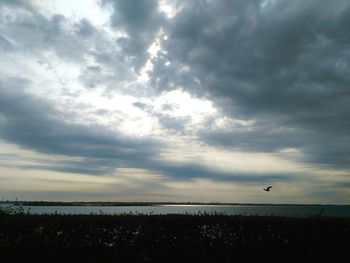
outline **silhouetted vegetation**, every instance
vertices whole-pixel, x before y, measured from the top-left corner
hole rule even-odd
[[[0,206],[0,215],[22,215],[26,214],[24,208],[20,206],[21,207],[5,206]],[[29,210],[26,212],[29,213]]]
[[[175,261],[182,262],[186,261],[199,262],[233,262],[240,258],[262,257],[271,258],[285,262],[297,257],[313,259],[320,258],[332,262],[350,249],[350,219],[325,217],[295,218],[255,216],[196,215],[44,215],[30,215],[22,213],[0,214],[0,248],[29,249],[48,249],[49,254],[41,253],[32,255],[44,257],[55,254],[62,260],[69,255],[64,253],[65,249],[97,248],[99,253],[93,252],[85,252],[78,256],[80,260],[84,258],[98,262],[105,262],[120,259],[137,262],[166,262]]]

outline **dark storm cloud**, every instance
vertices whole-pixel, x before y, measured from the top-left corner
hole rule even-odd
[[[56,154],[104,160],[109,161],[109,168],[114,167],[118,164],[132,163],[140,160],[144,160],[146,155],[149,158],[157,154],[159,145],[150,139],[146,140],[133,139],[117,134],[111,132],[108,128],[96,125],[91,125],[87,126],[68,123],[64,121],[65,117],[54,109],[49,103],[28,93],[25,88],[30,85],[29,81],[18,79],[7,79],[0,82],[0,122],[1,126],[0,133],[1,138],[5,140],[16,144],[22,147],[49,154]],[[68,167],[62,165],[58,167]]]
[[[286,181],[293,180],[289,174],[245,174],[221,172],[208,167],[204,164],[174,162],[161,159],[158,154],[162,151],[162,144],[149,138],[143,139],[130,138],[111,131],[106,127],[95,125],[85,125],[69,123],[65,121],[64,113],[56,111],[48,102],[29,93],[30,81],[22,79],[7,79],[0,80],[0,138],[8,142],[13,143],[21,147],[42,153],[63,156],[58,160],[47,160],[33,159],[34,164],[14,164],[17,168],[24,169],[46,170],[73,173],[77,173],[97,175],[107,174],[119,167],[128,167],[145,169],[173,180],[189,180],[197,178],[206,178],[214,180],[246,183],[255,182]],[[81,158],[79,160],[69,159],[71,157]]]
[[[212,128],[208,125],[206,126],[206,130],[202,130],[199,135],[203,140],[213,145],[236,148],[239,150],[250,151],[273,152],[283,148],[300,148],[309,142],[309,141],[315,134],[309,134],[305,131],[301,131],[300,129],[296,129],[285,127],[281,127],[273,123],[268,124],[267,122],[261,123],[260,122],[248,126],[236,126],[231,128],[223,129]]]
[[[219,128],[209,123],[197,134],[204,143],[244,151],[277,152],[285,148],[298,148],[308,157],[302,162],[333,165],[340,167],[349,166],[350,126],[347,115],[350,111],[350,44],[350,3],[340,0],[335,5],[325,1],[272,1],[263,8],[262,1],[182,1],[183,9],[173,19],[167,19],[159,10],[158,1],[115,1],[109,0],[101,1],[112,3],[114,12],[111,18],[113,30],[124,32],[127,36],[107,37],[103,31],[85,19],[75,23],[60,14],[48,18],[40,14],[25,1],[4,1],[0,2],[0,8],[6,6],[13,11],[12,19],[0,12],[0,49],[5,50],[4,56],[21,52],[39,59],[45,51],[52,52],[63,61],[75,63],[81,70],[80,80],[86,89],[101,85],[137,96],[143,92],[143,86],[129,84],[124,90],[121,82],[133,79],[132,68],[138,71],[151,56],[147,51],[161,28],[168,37],[161,44],[163,50],[153,60],[154,65],[151,74],[151,88],[161,92],[181,87],[192,95],[209,99],[222,111],[223,115],[244,120],[255,120],[250,126]],[[96,125],[69,124],[64,112],[58,112],[48,99],[39,98],[30,93],[31,81],[19,78],[8,78],[4,76],[0,81],[0,138],[21,147],[47,154],[64,156],[64,160],[48,161],[21,167],[28,169],[37,169],[98,175],[107,174],[119,167],[143,168],[173,179],[183,180],[199,178],[233,182],[269,182],[294,180],[291,174],[252,174],[216,171],[199,162],[179,163],[163,160],[159,157],[164,145],[150,138],[137,139],[113,132],[107,127]],[[157,118],[162,126],[171,131],[183,131],[191,120],[187,118],[174,118],[165,114],[173,106],[165,105],[161,114],[140,100],[133,105]],[[87,57],[92,58],[94,65],[87,64]],[[70,160],[71,156],[81,160]],[[99,114],[109,114],[102,110]]]
[[[96,160],[87,159],[79,161],[65,160],[55,161],[41,160],[44,161],[40,164],[22,165],[17,165],[16,167],[21,169],[28,170],[44,170],[60,172],[69,173],[76,173],[83,174],[98,175],[107,174],[114,170],[114,169],[118,168],[119,162],[117,161],[112,162],[109,160]]]
[[[161,28],[165,26],[166,20],[163,14],[159,12],[158,1],[154,0],[132,0],[128,1],[120,0],[104,0],[103,3],[112,3],[114,11],[113,15],[111,19],[113,27],[127,34],[127,37],[122,37],[117,40],[118,45],[122,47],[124,55],[126,56],[129,63],[138,71],[145,63],[149,57],[148,49],[156,37],[156,35]]]
[[[297,174],[279,173],[253,173],[235,172],[221,171],[203,166],[199,164],[193,163],[187,163],[189,164],[170,162],[165,161],[160,163],[155,166],[151,163],[148,164],[150,169],[161,172],[162,171],[166,171],[166,175],[167,175],[173,179],[181,180],[198,179],[203,179],[201,178],[210,179],[216,181],[230,182],[243,183],[259,183],[282,182],[286,182],[295,180]]]
[[[251,132],[220,131],[204,132],[203,140],[209,143],[230,141],[231,146],[245,150],[273,151],[287,147],[301,148],[308,158],[306,162],[349,165],[350,133],[350,123],[347,116],[350,111],[350,30],[350,5],[348,1],[339,1],[335,3],[328,1],[269,1],[265,7],[262,1],[197,1],[185,2],[182,10],[172,21],[166,31],[168,38],[162,42],[163,54],[154,60],[155,64],[151,82],[161,90],[175,88],[178,84],[191,93],[212,99],[225,113],[234,118],[258,120]]]

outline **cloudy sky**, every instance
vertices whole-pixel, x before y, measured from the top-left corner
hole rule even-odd
[[[350,203],[350,1],[280,0],[195,0],[0,0],[0,197],[33,200],[189,201],[299,203]],[[274,190],[267,194],[261,189],[272,184]]]

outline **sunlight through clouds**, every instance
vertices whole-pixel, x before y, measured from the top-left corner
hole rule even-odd
[[[52,0],[30,0],[33,4],[39,11],[43,15],[48,17],[52,17],[54,15],[60,14],[64,16],[69,18],[72,22],[78,22],[82,19],[87,19],[93,24],[99,26],[103,26],[108,25],[110,17],[114,10],[110,7],[101,8],[100,4],[100,0],[76,0],[72,1]]]
[[[84,198],[91,196],[107,199],[112,197],[128,200],[160,198],[167,200],[244,201],[261,200],[260,185],[273,184],[280,199],[264,200],[271,202],[318,202],[340,203],[350,197],[348,192],[350,133],[348,118],[349,106],[349,43],[348,16],[350,4],[342,0],[333,5],[312,0],[306,2],[279,0],[243,1],[97,0],[32,0],[28,1],[0,1],[0,189],[14,196],[23,190],[33,198],[49,196],[48,189],[56,193],[57,198],[67,193]],[[322,196],[319,189],[325,189],[326,195]]]

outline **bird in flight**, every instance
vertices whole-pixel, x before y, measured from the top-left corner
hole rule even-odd
[[[262,189],[265,191],[269,192],[271,190],[272,186],[268,186],[268,187]]]

